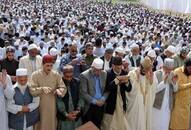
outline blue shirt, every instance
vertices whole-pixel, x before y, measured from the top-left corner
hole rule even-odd
[[[95,81],[95,90],[96,92],[93,98],[92,103],[95,104],[96,104],[96,101],[99,100],[105,100],[105,99],[102,95],[101,85],[100,81],[100,77],[96,76],[93,76],[93,77]]]

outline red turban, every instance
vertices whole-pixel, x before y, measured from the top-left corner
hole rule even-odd
[[[52,56],[48,54],[46,55],[44,55],[42,60],[43,64],[48,63],[53,63],[54,59],[53,56]]]

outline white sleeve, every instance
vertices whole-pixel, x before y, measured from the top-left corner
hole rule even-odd
[[[161,57],[159,55],[157,58],[158,63],[157,67],[158,66],[160,70],[163,66],[163,61]]]
[[[28,108],[30,109],[30,112],[34,111],[35,109],[39,107],[40,97],[33,97],[33,99],[32,103],[28,104]]]
[[[12,99],[14,94],[14,90],[11,80],[10,76],[7,75],[7,80],[6,78],[7,82],[6,80],[7,83],[6,88],[4,90],[4,94],[7,99]]]
[[[7,102],[7,111],[11,113],[16,114],[21,111],[22,111],[22,105],[16,105],[14,100],[13,99],[9,99]]]
[[[160,92],[160,91],[166,87],[164,81],[162,81],[157,85],[156,89],[156,93]]]

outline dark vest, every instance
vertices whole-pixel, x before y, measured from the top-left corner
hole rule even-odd
[[[140,55],[136,61],[137,68],[139,65],[140,67],[141,59],[141,58]],[[129,59],[131,63],[132,67],[135,67],[135,64],[132,56],[130,57],[129,58]]]
[[[24,115],[26,115],[26,124],[27,122],[26,126],[28,127],[32,126],[38,122],[40,118],[39,111],[38,109],[35,110],[31,112],[25,113],[14,114],[10,113],[9,114],[9,128],[11,128],[17,130],[23,130],[24,122]],[[14,98],[13,96],[16,105],[27,105],[31,103],[32,103],[33,99],[33,98],[29,92],[29,88],[27,87],[25,91],[24,95],[23,95],[18,87],[15,88],[15,93]]]

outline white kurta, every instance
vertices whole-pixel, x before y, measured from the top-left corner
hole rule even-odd
[[[111,125],[109,130],[127,130],[127,121],[125,117],[125,114],[123,110],[123,103],[120,91],[120,86],[117,86],[118,88],[116,103],[116,108],[114,112],[112,122],[111,120]]]
[[[116,86],[119,87],[116,89],[118,89],[116,101],[116,107],[113,115],[108,114],[104,114],[103,122],[102,123],[102,129],[105,130],[128,130],[127,127],[127,120],[125,114],[125,112],[123,110],[123,103],[120,91],[120,86]]]
[[[151,129],[156,130],[169,130],[170,116],[169,100],[169,85],[164,83],[163,80],[158,86],[160,89],[161,87],[161,90],[165,88],[166,88],[165,91],[164,97],[161,109],[160,110],[155,108],[153,108],[153,128]]]
[[[8,120],[6,106],[6,101],[5,96],[7,99],[11,99],[12,98],[14,93],[11,80],[9,76],[7,76],[7,87],[4,89],[1,82],[0,83],[0,116],[1,114],[0,119],[0,130],[8,130]]]
[[[148,81],[145,76],[141,76],[138,78],[136,73],[137,69],[135,69],[129,73],[131,84],[132,82],[132,90],[130,93],[126,93],[128,100],[128,111],[126,115],[127,120],[128,124],[128,129],[133,130],[152,130],[152,110],[155,97],[155,91],[157,83],[157,80],[155,74],[154,76],[153,83],[151,84],[148,83]],[[146,96],[144,98],[142,91],[142,90],[147,92]]]
[[[16,105],[14,99],[10,99],[9,101],[8,99],[7,110],[9,112],[15,114],[21,111],[22,111],[22,106],[20,105]],[[40,98],[38,97],[33,97],[33,99],[32,103],[28,104],[28,106],[30,110],[30,112],[34,111],[39,106]],[[23,130],[33,130],[33,126],[27,127],[26,116],[25,114],[24,116],[24,121]],[[28,86],[21,86],[16,83],[14,86],[14,87],[18,87],[22,93],[23,94],[24,94],[27,87]],[[11,129],[9,130],[13,130],[15,129]]]

